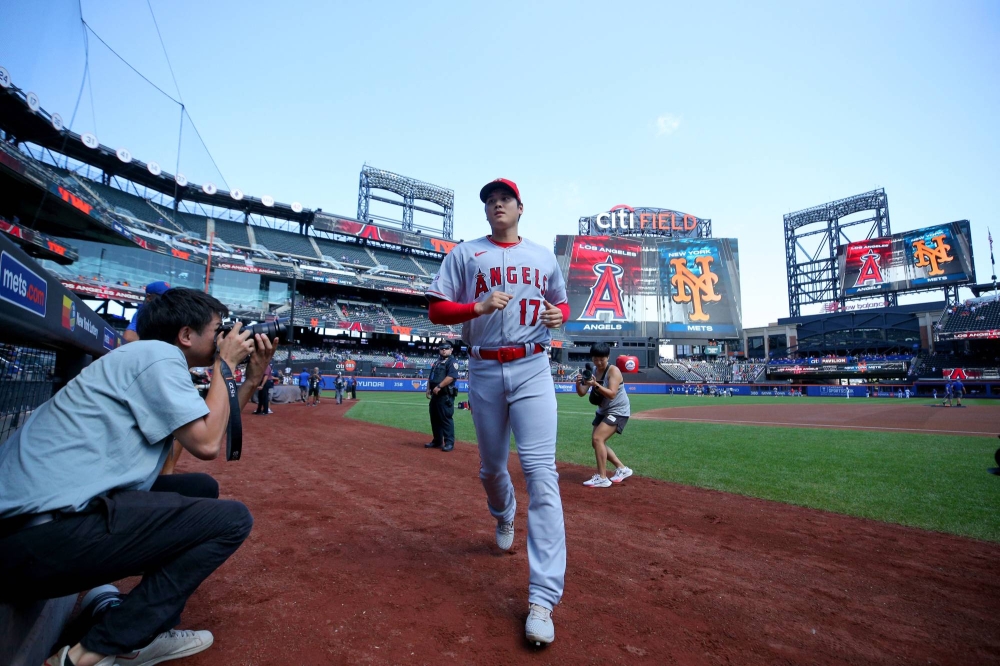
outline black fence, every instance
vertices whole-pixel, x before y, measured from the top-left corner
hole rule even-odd
[[[0,343],[0,406],[0,447],[6,441],[11,433],[19,427],[35,408],[53,396],[56,377],[56,355],[55,351]]]

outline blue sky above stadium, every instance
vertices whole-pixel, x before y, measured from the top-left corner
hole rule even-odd
[[[525,200],[522,234],[546,244],[558,233],[575,233],[578,219],[620,204],[670,208],[713,219],[714,235],[739,238],[744,326],[762,325],[787,314],[782,214],[881,187],[886,189],[894,233],[957,219],[971,219],[978,282],[990,280],[987,226],[1000,235],[1000,129],[1000,4],[994,2],[724,3],[703,7],[690,3],[509,3],[501,7],[467,3],[204,2],[151,0],[177,84],[176,88],[146,2],[118,0],[57,1],[7,0],[0,29],[0,60],[17,86],[37,92],[44,108],[72,118],[75,132],[92,131],[106,145],[128,147],[137,158],[175,168],[180,130],[180,169],[193,182],[206,181],[350,216],[356,214],[358,173],[365,162],[456,191],[455,237],[474,238],[487,230],[477,191],[484,182],[501,175],[517,180]],[[178,106],[114,57],[109,46],[172,98],[182,99],[191,120],[182,125]],[[89,55],[90,85],[80,86]],[[79,23],[81,15],[107,47]]]

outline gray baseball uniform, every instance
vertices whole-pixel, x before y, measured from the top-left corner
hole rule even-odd
[[[524,239],[507,248],[485,237],[457,245],[445,259],[426,294],[431,297],[462,303],[484,300],[495,289],[514,295],[504,309],[471,320],[463,324],[463,340],[471,346],[469,366],[470,401],[481,460],[480,477],[486,491],[489,510],[497,520],[513,520],[516,509],[515,493],[508,470],[509,444],[512,430],[529,494],[528,526],[529,602],[552,608],[560,601],[563,591],[566,561],[565,529],[555,461],[557,421],[555,392],[547,355],[535,346],[550,343],[550,332],[542,323],[543,299],[556,306],[567,301],[564,279],[551,249]],[[525,357],[504,362],[483,359],[480,352],[513,347],[525,349]]]

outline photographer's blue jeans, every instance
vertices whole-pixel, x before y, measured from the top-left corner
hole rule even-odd
[[[122,604],[108,611],[81,641],[86,649],[103,654],[123,654],[146,645],[158,634],[176,626],[188,598],[201,583],[237,550],[251,531],[253,520],[247,508],[240,502],[218,499],[218,484],[207,474],[177,474],[159,477],[150,492],[126,491],[102,499],[103,510],[70,516],[17,532],[0,540],[0,567],[4,580],[0,588],[0,600],[9,601],[60,597],[131,576],[143,576],[138,586],[124,598]]]

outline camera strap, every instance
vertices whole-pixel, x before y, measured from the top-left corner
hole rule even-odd
[[[242,446],[242,426],[237,386],[232,371],[226,362],[219,359],[221,375],[227,389],[230,405],[229,424],[226,431],[226,461],[240,460]]]

